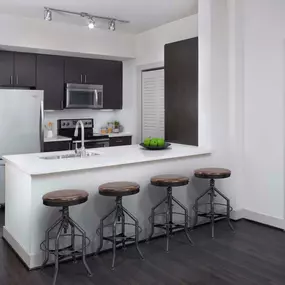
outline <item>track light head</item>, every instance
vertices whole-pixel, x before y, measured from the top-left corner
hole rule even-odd
[[[52,19],[52,11],[48,8],[44,8],[44,19],[47,21],[51,21]]]
[[[116,27],[115,20],[110,20],[109,23],[109,30],[114,31],[116,30]]]
[[[88,28],[90,29],[94,29],[95,25],[95,21],[91,18],[90,17],[88,24]]]

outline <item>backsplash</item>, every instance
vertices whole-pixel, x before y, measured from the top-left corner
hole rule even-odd
[[[52,126],[53,134],[56,135],[57,133],[57,120],[62,119],[76,119],[93,118],[94,120],[94,131],[100,131],[101,127],[106,125],[109,121],[119,120],[122,125],[124,126],[124,122],[120,121],[120,110],[101,111],[97,110],[65,110],[61,111],[45,111],[45,117],[44,121],[46,126],[48,122],[53,122],[53,128]],[[46,130],[45,128],[45,132],[46,134]]]

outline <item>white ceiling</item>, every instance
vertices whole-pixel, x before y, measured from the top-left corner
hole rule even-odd
[[[112,17],[131,21],[131,24],[125,24],[117,25],[117,30],[128,33],[139,33],[150,29],[179,19],[191,15],[196,14],[198,9],[198,0],[1,0],[0,9],[0,13],[11,14],[18,16],[20,16],[43,19],[43,7],[45,6],[53,8],[63,9],[78,12],[85,12],[101,16]],[[86,20],[79,17],[62,15],[53,13],[53,20],[82,26],[86,25]],[[103,24],[98,23],[98,27]]]

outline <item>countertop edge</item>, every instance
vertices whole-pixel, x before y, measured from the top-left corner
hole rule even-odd
[[[125,163],[119,162],[109,163],[108,165],[104,165],[88,166],[76,169],[65,169],[53,171],[54,170],[43,172],[34,172],[28,171],[24,169],[16,163],[11,160],[7,159],[3,155],[3,160],[6,162],[11,163],[12,165],[28,175],[33,176],[37,176],[56,175],[54,174],[82,171],[86,170],[99,169],[117,166],[136,164],[151,162],[166,160],[178,159],[206,155],[211,155],[213,151],[209,150],[202,150],[201,148],[201,151],[196,153],[179,155],[175,155],[172,157],[165,157],[153,158],[141,161],[133,161],[123,162]]]
[[[61,136],[54,136],[56,137],[49,138],[45,137],[44,139],[44,143],[54,142],[67,141],[71,141],[72,139],[72,138]]]

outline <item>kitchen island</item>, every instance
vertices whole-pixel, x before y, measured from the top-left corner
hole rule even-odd
[[[71,217],[86,231],[91,243],[86,253],[95,252],[98,242],[96,232],[100,219],[114,207],[114,198],[100,196],[98,192],[98,185],[112,181],[134,181],[141,185],[139,194],[123,198],[123,204],[138,218],[142,231],[139,239],[145,239],[149,231],[149,224],[148,219],[152,207],[160,201],[166,193],[163,189],[157,189],[149,184],[151,176],[160,174],[175,173],[192,177],[194,168],[209,166],[210,151],[197,147],[177,144],[173,144],[169,149],[157,151],[146,150],[138,145],[124,146],[108,148],[89,149],[94,155],[84,158],[61,158],[73,153],[73,151],[5,156],[3,158],[6,164],[6,202],[5,225],[3,231],[3,236],[30,269],[40,266],[44,256],[40,249],[40,244],[44,239],[45,230],[61,215],[56,208],[47,207],[42,204],[42,196],[48,192],[63,189],[81,189],[89,192],[89,199],[86,203],[70,208]],[[174,190],[174,195],[184,203],[190,210],[194,200],[199,191],[190,183],[188,187],[181,187]],[[105,243],[104,248],[110,247],[110,243]]]

